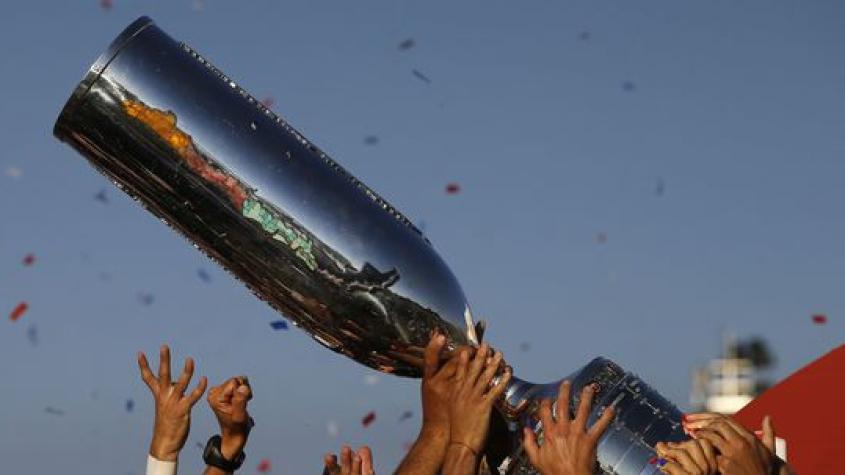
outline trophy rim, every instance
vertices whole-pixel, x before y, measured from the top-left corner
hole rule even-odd
[[[64,141],[64,126],[68,116],[72,116],[78,107],[85,99],[90,89],[101,76],[109,65],[126,46],[138,35],[156,23],[149,17],[145,15],[138,18],[126,27],[122,31],[97,58],[90,66],[81,80],[74,89],[61,111],[53,127],[53,135],[59,139]]]

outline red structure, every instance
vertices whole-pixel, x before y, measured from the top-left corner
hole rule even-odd
[[[818,475],[843,473],[841,454],[845,446],[845,413],[842,409],[845,392],[845,347],[844,344],[798,371],[765,392],[740,411],[734,417],[752,431],[760,428],[763,417],[768,414],[772,417],[778,437],[786,439],[788,463],[799,473]]]

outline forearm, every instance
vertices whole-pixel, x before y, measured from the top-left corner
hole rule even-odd
[[[448,433],[444,430],[440,430],[423,428],[414,444],[408,453],[394,473],[394,475],[438,475],[445,459],[448,442]]]
[[[442,473],[452,475],[476,475],[478,472],[478,468],[480,460],[479,456],[468,447],[461,444],[456,444],[450,443],[447,450]]]

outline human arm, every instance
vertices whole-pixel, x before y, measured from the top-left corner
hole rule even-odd
[[[450,426],[450,438],[442,471],[451,475],[468,475],[477,473],[480,456],[484,448],[490,425],[491,414],[494,404],[506,388],[511,376],[511,370],[507,366],[500,374],[502,355],[499,351],[491,356],[489,347],[483,343],[470,358],[470,351],[462,351],[457,355],[458,363],[454,379],[449,410]]]
[[[523,447],[532,465],[543,475],[593,475],[597,460],[597,446],[600,438],[612,421],[615,411],[613,407],[607,407],[592,427],[587,428],[588,420],[595,388],[591,385],[586,386],[582,392],[579,405],[574,420],[569,415],[571,383],[565,380],[561,385],[557,401],[556,418],[552,413],[551,403],[548,399],[541,402],[539,410],[539,416],[543,429],[543,444],[538,446],[535,433],[529,428],[525,427]]]
[[[719,471],[725,475],[768,475],[772,473],[787,475],[792,473],[791,468],[775,454],[775,431],[770,417],[766,416],[763,421],[763,436],[761,440],[733,419],[724,415],[711,413],[697,413],[684,415],[684,426],[693,438],[700,440],[708,440],[715,448],[718,454],[717,458]]]
[[[247,378],[242,376],[231,378],[220,385],[209,390],[207,400],[218,421],[221,436],[220,451],[223,458],[230,461],[234,460],[242,453],[247,441],[253,422],[247,410],[247,406],[252,397],[252,391]],[[232,473],[213,466],[207,466],[204,475],[224,475]]]
[[[167,345],[163,345],[160,350],[160,361],[157,376],[151,371],[144,352],[138,352],[138,361],[141,377],[153,396],[155,404],[155,415],[153,433],[149,450],[148,473],[175,473],[179,453],[184,446],[190,429],[191,410],[205,391],[208,382],[203,376],[195,389],[186,395],[186,390],[194,373],[194,361],[190,358],[186,359],[183,371],[175,383],[171,381],[170,364],[170,351]]]
[[[425,350],[424,357],[423,379],[421,385],[422,415],[422,426],[415,442],[394,473],[396,475],[434,475],[439,473],[444,460],[449,439],[449,402],[451,382],[457,367],[457,359],[453,357],[446,364],[440,363],[446,342],[445,335],[434,333]]]

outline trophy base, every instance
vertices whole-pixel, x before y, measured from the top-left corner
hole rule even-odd
[[[596,473],[626,475],[640,475],[661,473],[653,461],[656,455],[654,447],[657,442],[675,442],[687,439],[681,424],[682,413],[679,409],[636,376],[606,358],[597,358],[568,377],[571,382],[570,414],[573,414],[579,403],[582,389],[591,383],[597,387],[589,420],[590,425],[596,421],[605,407],[615,406],[616,414],[613,421],[600,440],[597,451],[598,457]],[[488,456],[491,467],[497,466],[500,474],[513,474],[526,475],[539,473],[531,465],[522,447],[522,427],[529,427],[538,435],[538,441],[542,443],[542,426],[535,416],[541,400],[548,399],[556,401],[561,382],[538,384],[529,383],[514,377],[497,407],[505,422],[494,438],[503,449],[507,447],[505,456],[493,457]],[[498,445],[494,439],[492,446]]]

